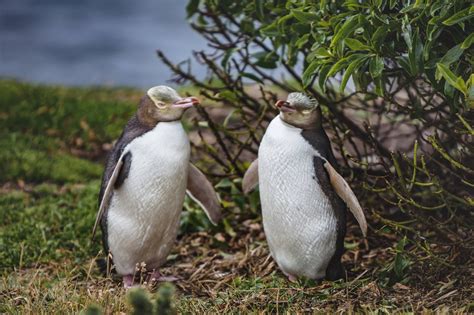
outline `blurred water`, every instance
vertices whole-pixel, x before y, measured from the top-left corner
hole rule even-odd
[[[188,0],[0,0],[0,75],[31,81],[72,85],[89,85],[93,84],[126,85],[144,88],[163,83],[171,77],[171,73],[158,59],[155,52],[157,48],[163,50],[173,61],[178,62],[191,57],[192,50],[201,50],[205,48],[205,42],[190,28],[185,19],[185,6]],[[203,75],[204,69],[194,67],[196,73]]]

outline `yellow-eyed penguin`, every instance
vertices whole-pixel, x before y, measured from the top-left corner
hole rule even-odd
[[[341,262],[343,251],[343,243],[346,230],[346,203],[355,216],[365,236],[367,225],[364,214],[354,194],[347,183],[334,169],[335,161],[328,138],[321,124],[321,111],[317,101],[302,93],[290,93],[286,101],[279,100],[275,105],[281,113],[271,121],[261,142],[258,153],[258,159],[251,164],[243,179],[243,189],[246,194],[259,184],[264,230],[271,254],[282,271],[293,281],[298,277],[335,280],[343,277],[344,271]]]
[[[203,208],[214,225],[220,218],[220,207],[217,195],[210,183],[200,171],[190,163],[190,143],[180,121],[185,110],[200,102],[194,97],[181,98],[174,89],[166,86],[157,86],[148,90],[140,102],[136,114],[130,119],[108,158],[105,169],[99,196],[99,209],[93,231],[93,236],[99,223],[103,232],[103,243],[105,252],[111,256],[117,273],[123,276],[124,287],[132,286],[137,265],[145,263],[146,269],[152,271],[151,279],[156,281],[159,277],[158,268],[165,262],[176,238],[179,226],[180,218],[186,191]]]

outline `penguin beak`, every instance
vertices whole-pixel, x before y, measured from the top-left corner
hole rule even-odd
[[[286,101],[278,100],[275,105],[280,111],[285,112],[295,112],[296,110],[290,103]]]
[[[186,97],[188,98],[183,98],[177,101],[172,104],[172,107],[179,108],[187,108],[200,104],[200,101],[195,97]]]

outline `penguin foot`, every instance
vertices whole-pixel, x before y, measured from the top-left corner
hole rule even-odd
[[[134,276],[132,275],[124,275],[123,278],[123,285],[125,289],[129,289],[133,287]]]
[[[292,275],[287,275],[289,281],[295,283],[297,283],[298,282],[297,277],[296,277]]]
[[[283,272],[290,282],[297,283],[298,281],[297,277],[294,276],[283,271]]]

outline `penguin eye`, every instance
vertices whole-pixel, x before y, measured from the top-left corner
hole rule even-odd
[[[166,108],[166,104],[163,102],[157,102],[156,105],[159,109],[163,109]]]

